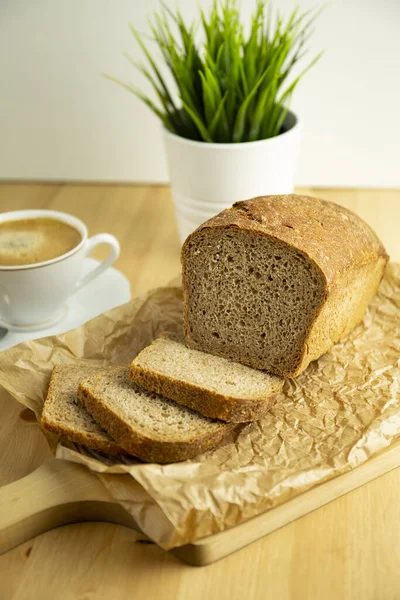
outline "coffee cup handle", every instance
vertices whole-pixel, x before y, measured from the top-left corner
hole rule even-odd
[[[120,252],[120,246],[118,240],[113,235],[106,233],[101,233],[91,237],[87,241],[85,251],[85,258],[89,255],[92,250],[99,245],[106,244],[110,247],[110,252],[106,259],[99,265],[81,278],[76,285],[74,292],[79,290],[91,281],[97,277],[115,262],[119,256]]]

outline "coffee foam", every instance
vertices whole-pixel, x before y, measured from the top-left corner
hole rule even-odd
[[[67,253],[79,244],[82,238],[80,233],[73,227],[57,219],[40,218],[12,221],[6,221],[0,224],[0,266],[23,266],[48,261]]]
[[[3,254],[8,254],[14,257],[25,256],[27,252],[38,250],[44,244],[44,236],[42,232],[26,231],[13,232],[11,231],[0,231],[0,252]]]

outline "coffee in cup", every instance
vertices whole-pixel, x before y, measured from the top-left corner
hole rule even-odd
[[[49,218],[32,218],[28,219],[12,220],[0,223],[0,266],[15,266],[30,265],[47,261],[63,255],[75,248],[83,240],[80,232],[71,225],[60,220]]]
[[[68,298],[97,277],[114,263],[119,254],[119,243],[115,237],[107,233],[100,233],[89,238],[85,224],[75,217],[66,213],[42,209],[0,213],[0,326],[17,331],[26,331],[37,330],[49,327],[61,320],[67,313],[66,302]],[[108,245],[109,253],[106,259],[84,275],[82,271],[85,258],[100,244]]]

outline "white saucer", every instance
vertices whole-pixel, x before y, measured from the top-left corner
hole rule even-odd
[[[98,315],[114,307],[129,301],[131,296],[130,291],[130,284],[124,275],[112,266],[70,298],[62,309],[62,313],[56,321],[41,329],[33,328],[29,330],[17,331],[12,331],[0,326],[0,352],[23,341],[61,333],[79,326]],[[83,274],[87,273],[98,265],[100,261],[90,258],[86,258],[83,265]]]
[[[61,321],[67,316],[68,312],[68,305],[64,304],[56,314],[56,315],[47,321],[43,322],[39,324],[28,326],[29,325],[20,326],[8,323],[0,319],[0,330],[7,330],[8,332],[25,333],[29,334],[36,331],[41,331],[50,329]]]

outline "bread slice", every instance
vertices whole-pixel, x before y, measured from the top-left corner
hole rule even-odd
[[[185,240],[182,250],[185,336],[188,347],[220,356],[281,376],[295,377],[361,322],[367,307],[381,280],[388,257],[384,247],[372,229],[354,213],[333,203],[305,196],[287,195],[261,197],[239,202],[203,224]]]
[[[104,371],[104,367],[90,367],[78,365],[59,364],[54,366],[42,414],[41,423],[44,428],[62,436],[73,442],[78,443],[95,450],[114,455],[125,454],[124,450],[96,423],[90,414],[77,399],[79,381],[92,374]]]
[[[257,420],[264,416],[274,401],[276,393],[282,388],[283,383],[282,379],[229,360],[187,348],[182,342],[164,336],[157,339],[133,360],[130,370],[130,378],[149,390],[155,392],[191,408],[206,416],[232,422],[247,422]]]
[[[205,417],[173,401],[147,391],[128,379],[129,367],[116,367],[95,375],[81,382],[78,391],[78,397],[99,424],[129,453],[147,462],[167,463],[186,460],[215,447],[233,429],[232,425]]]

